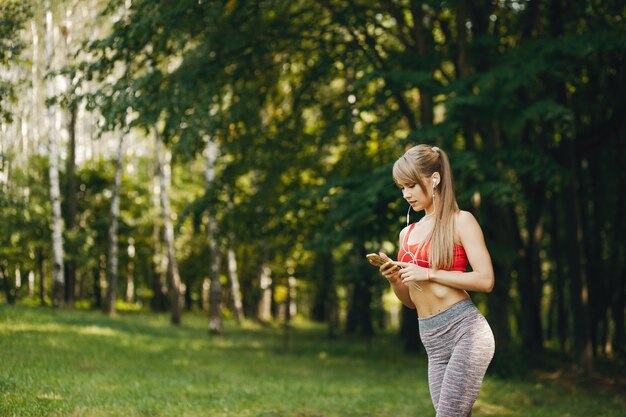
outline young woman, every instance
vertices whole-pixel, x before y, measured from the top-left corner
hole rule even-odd
[[[471,409],[478,395],[483,378],[494,353],[495,343],[489,324],[472,302],[467,291],[491,292],[494,283],[493,268],[480,226],[471,213],[459,210],[454,193],[452,175],[447,155],[439,148],[426,145],[419,145],[411,148],[394,163],[393,178],[402,191],[404,198],[415,211],[425,210],[425,216],[418,222],[404,228],[400,233],[400,247],[397,261],[393,261],[383,253],[379,253],[387,262],[380,267],[380,272],[390,283],[395,294],[404,305],[417,310],[421,339],[428,355],[428,374],[431,397],[438,417],[471,417]],[[469,262],[472,271],[465,271]]]

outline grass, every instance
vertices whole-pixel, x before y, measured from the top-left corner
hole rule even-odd
[[[227,321],[224,336],[209,336],[206,331],[208,319],[192,314],[183,316],[183,326],[171,327],[168,316],[143,313],[125,313],[108,319],[97,312],[0,305],[0,416],[113,416],[136,417],[142,416],[211,417],[234,416],[275,417],[434,416],[428,391],[425,354],[405,355],[394,335],[379,335],[369,344],[357,339],[328,339],[322,327],[303,322],[295,324],[288,354],[282,351],[281,329],[247,323],[240,328]],[[474,409],[474,416],[624,417],[625,397],[614,390],[600,390],[557,377],[510,380],[488,376]]]

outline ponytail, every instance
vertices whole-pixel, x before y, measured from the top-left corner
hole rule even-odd
[[[460,210],[455,197],[453,177],[448,157],[444,151],[434,146],[431,150],[437,154],[437,161],[436,165],[438,169],[434,169],[426,175],[432,175],[435,171],[440,173],[440,181],[435,188],[435,223],[431,233],[426,241],[430,242],[429,253],[429,260],[431,267],[439,269],[448,269],[453,265],[454,249],[454,238],[455,234],[454,221],[454,215]]]

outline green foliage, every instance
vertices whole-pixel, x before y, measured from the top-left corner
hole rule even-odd
[[[478,2],[335,1],[206,1],[108,1],[103,18],[111,19],[111,31],[100,39],[88,39],[84,60],[61,71],[73,79],[65,107],[83,101],[102,116],[98,133],[120,129],[159,134],[173,153],[172,207],[176,220],[177,248],[183,279],[195,299],[208,272],[207,211],[219,222],[218,245],[221,254],[231,247],[237,255],[246,310],[255,312],[260,267],[269,264],[277,287],[294,272],[310,298],[314,289],[329,286],[340,300],[315,300],[309,304],[355,305],[361,295],[371,298],[359,316],[366,317],[376,308],[383,286],[363,259],[363,251],[394,250],[407,211],[390,175],[391,163],[412,143],[428,143],[440,146],[450,154],[460,208],[474,212],[482,226],[498,276],[495,293],[487,296],[491,322],[505,322],[496,337],[506,343],[522,341],[511,353],[512,370],[517,370],[517,352],[531,345],[540,356],[545,337],[562,339],[563,353],[571,355],[578,329],[590,328],[598,356],[609,338],[616,347],[625,345],[617,312],[624,310],[623,281],[624,249],[623,192],[626,181],[621,169],[626,131],[624,120],[624,5],[617,1],[582,2],[580,7],[565,7],[564,2]],[[152,162],[148,156],[134,158],[135,170],[123,177],[120,249],[122,270],[133,264],[138,287],[146,292],[155,274],[154,258],[161,220],[151,201]],[[2,199],[2,214],[15,221],[2,226],[2,254],[12,268],[33,263],[25,248],[30,241],[47,253],[47,223],[46,180],[29,171],[44,169],[33,163],[15,178]],[[79,230],[66,236],[70,259],[81,260],[82,274],[93,278],[106,251],[109,195],[114,165],[109,161],[92,161],[79,168]],[[208,142],[219,144],[215,181],[209,190],[204,182],[204,150]],[[589,324],[569,323],[583,292],[571,289],[578,282],[588,289]],[[33,212],[17,189],[26,182],[38,183],[32,189]],[[132,239],[136,252],[134,259],[127,253]],[[128,147],[144,148],[143,137]]]
[[[18,268],[22,275],[37,270],[37,262],[48,255],[51,250],[49,241],[51,208],[50,203],[45,197],[48,184],[47,169],[47,160],[41,157],[33,156],[27,162],[28,169],[24,170],[10,163],[13,155],[9,155],[3,166],[4,170],[11,172],[12,180],[9,187],[5,187],[0,194],[0,215],[3,219],[0,223],[0,261],[3,272],[11,275],[4,278],[14,282],[12,278]]]
[[[456,177],[459,203],[465,209],[484,213],[485,233],[505,287],[513,285],[512,276],[541,283],[539,278],[525,276],[517,263],[529,263],[530,235],[538,220],[546,218],[544,203],[548,196],[561,196],[575,178],[566,162],[569,143],[587,150],[594,131],[610,125],[624,131],[616,118],[624,100],[610,88],[623,82],[617,75],[624,51],[621,7],[608,1],[587,16],[579,10],[556,10],[549,14],[534,3],[490,5],[429,2],[418,8],[397,1],[376,5],[365,2],[248,2],[201,3],[190,1],[135,1],[114,24],[110,36],[89,43],[93,59],[76,67],[85,79],[105,82],[89,99],[106,117],[105,130],[124,125],[151,130],[157,127],[175,152],[175,161],[189,167],[210,140],[220,144],[216,184],[206,192],[186,190],[173,199],[179,203],[181,241],[196,248],[182,251],[184,269],[195,286],[202,275],[202,213],[208,209],[219,220],[221,249],[236,242],[236,252],[245,258],[242,274],[250,287],[265,256],[280,277],[287,261],[294,259],[303,272],[309,270],[317,252],[333,252],[333,259],[349,259],[338,270],[344,283],[359,282],[361,251],[395,243],[404,213],[389,174],[390,163],[412,142],[434,143],[449,151]]]
[[[2,0],[0,3],[0,66],[7,68],[20,63],[20,56],[25,45],[23,40],[21,31],[32,14],[32,6],[29,0]],[[13,77],[6,79],[4,74],[0,81],[0,119],[6,122],[12,122],[12,114],[10,108],[10,104],[16,100],[15,92],[16,84],[21,81]]]

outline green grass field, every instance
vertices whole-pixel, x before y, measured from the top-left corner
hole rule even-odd
[[[379,335],[369,345],[360,339],[327,339],[324,328],[308,323],[296,323],[292,332],[289,353],[283,353],[280,327],[260,327],[250,322],[240,328],[227,321],[224,336],[209,336],[206,331],[208,319],[195,315],[185,315],[181,327],[170,326],[168,315],[129,312],[110,319],[94,311],[62,311],[51,309],[0,305],[0,416],[196,416],[333,417],[356,416],[434,416],[428,391],[425,354],[405,355],[395,335]],[[626,417],[626,400],[615,390],[607,390],[567,380],[535,377],[515,380],[500,379],[489,374],[474,409],[474,416]]]

